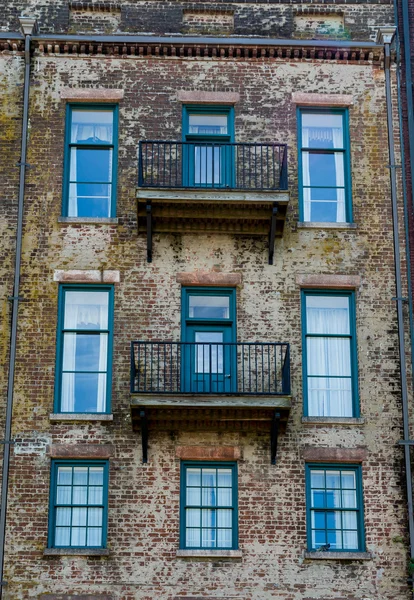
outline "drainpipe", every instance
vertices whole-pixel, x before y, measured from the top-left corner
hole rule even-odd
[[[410,546],[410,558],[414,558],[414,532],[412,480],[411,471],[411,460],[409,426],[407,377],[405,353],[404,326],[402,286],[400,255],[400,243],[398,223],[397,189],[394,138],[391,79],[390,69],[391,59],[391,51],[390,47],[396,31],[396,27],[383,27],[378,30],[377,42],[384,44],[384,61],[386,96],[389,153],[390,163],[391,196],[393,227],[393,237],[396,287],[396,298],[398,329],[398,341],[400,361],[400,376],[402,396],[403,438],[402,443],[404,451],[406,478],[406,487],[408,511],[408,519]]]
[[[18,203],[18,209],[14,276],[13,295],[9,299],[12,305],[11,333],[9,367],[4,437],[3,466],[1,492],[0,515],[0,599],[4,596],[4,587],[8,583],[3,581],[6,523],[8,484],[10,460],[10,454],[13,402],[18,316],[21,257],[22,251],[22,231],[26,170],[28,121],[30,78],[30,57],[31,37],[36,29],[36,20],[30,17],[20,16],[19,21],[25,41],[24,59],[25,63],[24,80],[22,130],[20,160],[18,164],[20,169]]]

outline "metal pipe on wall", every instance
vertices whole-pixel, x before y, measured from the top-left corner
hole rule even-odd
[[[26,171],[28,122],[29,105],[31,46],[31,35],[35,31],[36,21],[28,17],[20,17],[21,26],[25,37],[23,109],[22,124],[21,151],[19,165],[20,170],[19,181],[18,208],[13,293],[10,299],[12,307],[10,349],[6,411],[6,418],[3,445],[4,443],[0,509],[0,598],[3,597],[4,586],[7,584],[3,580],[5,543],[9,471],[12,419],[17,335],[20,281],[20,274],[22,246],[23,217]]]

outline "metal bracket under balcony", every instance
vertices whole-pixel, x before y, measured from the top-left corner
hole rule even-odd
[[[282,236],[289,198],[287,176],[287,148],[285,144],[266,143],[260,144],[235,144],[141,141],[139,145],[139,177],[137,193],[138,211],[138,231],[147,233],[147,260],[152,261],[152,237],[154,233],[200,232],[242,234],[256,236],[267,236],[269,240],[269,263],[272,265],[275,239]]]
[[[149,431],[247,431],[266,432],[270,434],[270,447],[271,463],[275,464],[279,433],[285,430],[291,405],[290,394],[290,370],[289,345],[284,343],[267,343],[201,344],[178,342],[140,342],[131,343],[131,411],[133,430],[141,431],[143,460],[147,461]]]

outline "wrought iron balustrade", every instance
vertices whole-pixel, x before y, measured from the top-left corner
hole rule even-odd
[[[264,395],[290,395],[290,366],[289,343],[206,343],[184,342],[155,342],[133,341],[131,345],[131,394],[191,394]]]
[[[276,143],[238,143],[155,141],[139,141],[138,159],[139,157],[138,182],[139,187],[162,188],[197,188],[206,189],[272,191],[287,190],[287,145]]]

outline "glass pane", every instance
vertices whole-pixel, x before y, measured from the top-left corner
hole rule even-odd
[[[340,508],[341,506],[341,492],[338,490],[327,490],[326,493],[326,502],[327,508]]]
[[[232,506],[232,489],[230,488],[219,488],[218,491],[218,505],[221,506]]]
[[[308,375],[312,376],[316,375],[350,377],[351,373],[350,339],[342,338],[333,338],[313,337],[307,339]]]
[[[72,525],[75,526],[86,526],[87,522],[87,509],[85,508],[73,508],[72,515]]]
[[[303,147],[321,148],[343,148],[344,144],[343,133],[343,117],[341,114],[315,113],[310,113],[302,112],[302,143]]]
[[[84,373],[62,373],[62,389],[61,408],[62,412],[86,413],[101,413],[106,411],[106,374]]]
[[[97,487],[93,486],[89,486],[89,500],[88,504],[92,505],[93,504],[103,504],[103,489],[101,486]]]
[[[56,526],[70,526],[71,524],[71,508],[57,508],[56,511]]]
[[[343,507],[346,508],[357,508],[356,491],[350,490],[343,490],[342,493],[342,497]]]
[[[228,529],[218,529],[217,532],[217,546],[223,548],[231,548],[232,546],[232,531]]]
[[[71,531],[70,527],[56,527],[55,532],[55,545],[59,547],[64,546],[70,546],[70,537]]]
[[[202,491],[202,502],[203,506],[216,506],[217,496],[216,492],[216,488],[203,488]]]
[[[358,548],[358,535],[356,531],[344,531],[343,534],[343,548],[346,549],[352,549],[357,550]]]
[[[71,132],[71,143],[76,143],[80,142],[89,143],[112,143],[113,139],[113,110],[94,110],[72,109]]]
[[[325,488],[325,471],[321,470],[312,470],[311,473],[311,487],[314,488]]]
[[[325,529],[326,525],[326,513],[322,512],[317,512],[313,511],[312,510],[311,515],[312,528],[317,529]]]
[[[341,476],[342,484],[342,488],[345,489],[355,489],[356,487],[355,473],[350,471],[351,472],[342,471]]]
[[[317,548],[322,545],[326,544],[326,534],[325,530],[313,530],[312,533],[312,548]]]
[[[187,505],[200,506],[201,504],[201,492],[200,488],[187,488],[186,495],[186,503]]]
[[[196,318],[229,319],[230,299],[228,296],[209,296],[189,295],[189,318]]]
[[[336,199],[336,196],[344,196],[340,194],[337,189],[330,189],[323,190],[323,194],[318,192],[322,191],[318,188],[314,188],[310,190],[312,199],[308,202],[309,206],[306,210],[310,213],[310,217],[307,220],[311,222],[346,222],[344,200]],[[329,193],[329,197],[326,199],[321,199],[321,196],[328,196]],[[317,198],[313,199],[314,195]]]
[[[94,217],[103,218],[112,216],[111,215],[112,184],[100,183],[70,183],[69,188],[68,216],[83,217]]]
[[[103,485],[103,474],[104,470],[103,467],[90,467],[89,470],[89,485]]]
[[[318,296],[306,295],[306,334],[331,334],[350,335],[349,314],[349,297],[345,296]]]
[[[200,486],[201,484],[201,469],[197,468],[187,468],[186,475],[186,485],[189,486]]]
[[[201,511],[198,509],[187,509],[186,512],[186,519],[187,519],[186,523],[187,527],[200,527],[201,525],[200,515]]]
[[[71,485],[72,483],[72,467],[58,467],[58,472],[57,481],[58,485]]]
[[[232,470],[230,469],[218,469],[218,486],[227,487],[231,487],[232,485]]]
[[[70,161],[70,183],[112,183],[112,149],[101,149],[81,148],[71,148]]]
[[[88,481],[88,467],[74,467],[73,472],[73,484],[76,485],[87,485]]]
[[[350,377],[346,379],[339,378],[315,377],[309,377],[307,381],[308,387],[308,410],[310,416],[326,416],[349,417],[353,417],[352,392],[352,381]]]
[[[216,527],[217,523],[216,524],[217,511],[215,510],[203,510],[202,513],[202,527]]]
[[[87,534],[87,546],[91,547],[94,546],[102,546],[102,528],[100,527],[88,527]]]
[[[327,469],[326,474],[326,488],[332,488],[339,489],[340,487],[340,471],[328,471]]]
[[[357,513],[355,512],[348,511],[344,511],[342,515],[343,527],[343,529],[352,530],[357,530]]]
[[[335,550],[342,549],[342,533],[340,530],[330,531],[328,529],[327,536],[327,541],[330,545],[330,550]]]
[[[72,503],[71,500],[72,487],[68,486],[58,486],[57,489],[56,503],[59,504],[68,505]]]
[[[210,135],[222,135],[228,133],[227,120],[228,119],[227,115],[219,115],[197,114],[191,114],[189,117],[189,134]]]
[[[208,487],[216,486],[216,469],[205,469],[205,467],[202,471],[202,485],[205,486],[210,486]]]
[[[97,508],[89,508],[88,511],[88,526],[91,527],[101,527],[102,525],[103,509]]]
[[[87,492],[88,488],[85,486],[74,486],[73,489],[73,504],[79,504],[83,505],[87,504]]]
[[[226,172],[226,159],[225,148],[217,147],[208,147],[196,145],[194,147],[194,184],[197,185],[205,184],[210,185],[224,183]]]
[[[85,546],[86,544],[86,527],[72,527],[72,535],[71,546]]]
[[[216,530],[214,529],[202,529],[202,546],[207,548],[216,546]]]
[[[105,291],[65,291],[65,308],[64,329],[92,329],[97,330],[108,329],[108,314],[109,292]]]
[[[327,524],[326,527],[329,529],[340,529],[342,528],[341,513],[340,511],[336,511],[334,512],[327,512],[326,515],[326,520]]]
[[[219,509],[217,512],[217,525],[218,527],[227,528],[231,528],[232,526],[232,510],[227,510]]]
[[[200,547],[200,543],[201,539],[200,534],[200,529],[198,528],[187,528],[186,531],[186,547]]]
[[[317,153],[309,152],[302,152],[302,177],[304,186],[327,188],[334,188],[338,187],[343,188],[345,184],[344,173],[344,156],[342,152]],[[328,193],[331,200],[333,194]],[[318,193],[323,193],[321,189]]]
[[[323,491],[316,490],[312,490],[311,495],[311,506],[314,508],[324,508],[325,506],[325,492]]]
[[[90,334],[64,333],[63,360],[63,371],[106,371],[107,367],[107,357],[108,351],[107,346],[108,334]]]
[[[223,332],[195,332],[195,342],[198,344],[195,347],[196,357],[196,373],[223,373],[223,346],[214,344],[221,344],[223,341]],[[201,342],[205,342],[203,344],[199,344]]]

